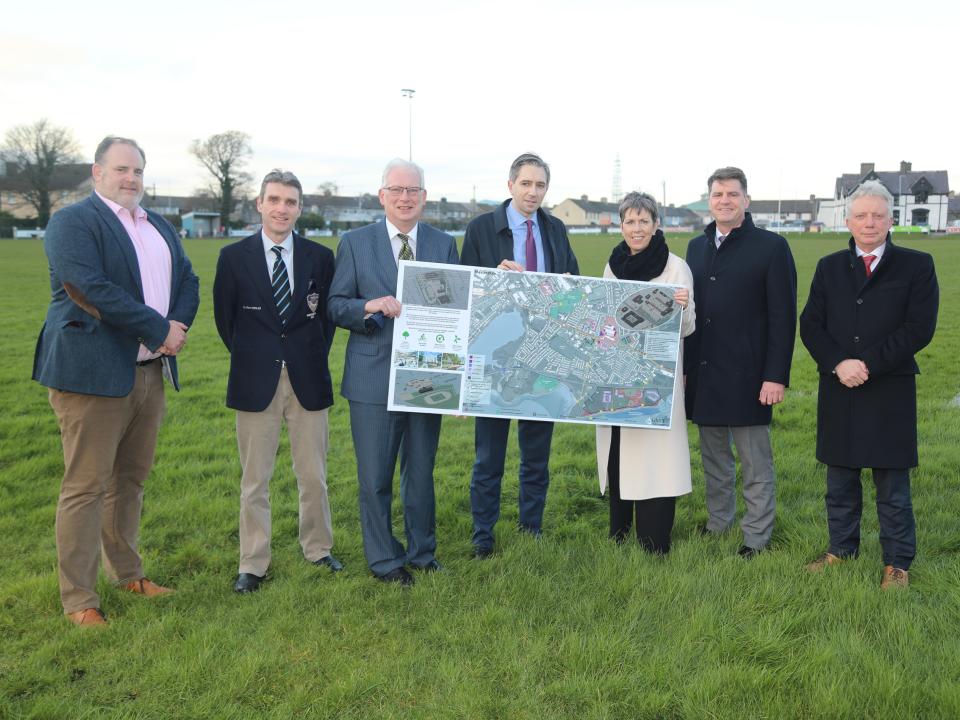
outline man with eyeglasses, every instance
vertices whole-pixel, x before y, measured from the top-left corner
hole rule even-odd
[[[350,331],[340,392],[349,402],[352,437],[357,461],[360,515],[365,557],[372,572],[380,581],[409,586],[415,581],[406,566],[430,572],[442,569],[436,558],[434,471],[442,415],[386,411],[394,319],[400,315],[401,307],[395,296],[400,259],[457,264],[458,256],[454,238],[419,221],[426,203],[423,169],[411,162],[395,158],[385,166],[378,198],[385,211],[386,219],[344,234],[338,245],[336,269],[330,293],[329,312],[334,323]],[[406,547],[393,535],[391,512],[394,468],[399,454],[401,473],[400,489],[406,539]]]
[[[560,220],[549,215],[541,208],[550,180],[549,166],[537,155],[525,152],[514,160],[509,171],[508,188],[512,197],[495,210],[473,219],[466,228],[461,261],[463,265],[496,268],[503,270],[579,274],[578,263],[570,246],[565,226]],[[499,518],[501,488],[510,423],[509,419],[477,417],[475,421],[475,442],[476,456],[470,486],[473,527],[472,543],[475,557],[483,559],[492,555],[494,543],[494,526]],[[519,487],[519,530],[539,538],[549,481],[548,465],[553,427],[553,422],[518,420],[518,437],[520,452]]]

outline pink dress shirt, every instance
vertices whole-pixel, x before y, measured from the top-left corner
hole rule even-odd
[[[140,271],[145,304],[158,312],[161,316],[166,317],[169,310],[171,287],[171,255],[166,242],[157,229],[149,222],[147,213],[138,205],[132,213],[120,205],[97,193],[98,197],[114,212],[126,231],[135,249]],[[138,356],[138,362],[158,357],[160,353],[153,352],[141,344]]]

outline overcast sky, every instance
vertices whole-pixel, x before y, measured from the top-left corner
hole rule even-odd
[[[231,129],[251,134],[254,154],[249,170],[258,178],[277,165],[298,173],[308,193],[327,180],[338,184],[341,195],[376,191],[385,161],[408,153],[408,108],[400,88],[413,88],[413,157],[424,167],[430,199],[505,198],[508,165],[521,151],[537,151],[552,165],[549,205],[571,196],[611,196],[615,157],[620,154],[623,190],[643,189],[678,205],[698,200],[710,170],[729,163],[745,169],[754,199],[830,196],[835,177],[868,162],[893,171],[906,159],[917,169],[948,169],[954,186],[960,184],[958,2],[931,0],[921,3],[854,0],[754,1],[676,0],[654,4],[608,0],[535,2],[331,2],[291,0],[207,4],[175,0],[159,3],[15,1],[6,5],[0,27],[0,131],[44,117],[72,129],[88,159],[100,138],[109,133],[135,137],[148,152],[147,184],[161,194],[188,194],[205,183],[203,172],[187,150],[190,140]]]

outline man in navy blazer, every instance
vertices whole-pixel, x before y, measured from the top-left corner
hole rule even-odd
[[[512,197],[491,213],[480,215],[469,223],[466,229],[461,260],[463,265],[497,268],[507,270],[579,274],[578,264],[570,246],[565,226],[560,220],[549,215],[541,208],[550,180],[549,166],[537,155],[528,152],[516,158],[510,168],[508,186]],[[494,544],[494,527],[499,517],[501,488],[510,423],[509,419],[477,417],[475,421],[476,456],[470,487],[474,530],[472,539],[475,557],[486,558],[492,553]],[[518,420],[518,439],[520,450],[519,491],[519,529],[535,536],[540,535],[549,479],[549,460],[553,422]]]
[[[331,319],[338,325],[349,330],[341,392],[349,402],[352,434],[358,469],[360,518],[366,560],[373,574],[382,581],[411,585],[414,579],[404,565],[430,571],[441,569],[436,559],[434,469],[442,415],[386,411],[394,320],[402,310],[396,298],[398,265],[400,259],[458,264],[455,239],[419,221],[427,199],[422,168],[415,164],[397,158],[386,165],[379,194],[386,216],[385,220],[346,233],[338,243],[337,264],[329,301]],[[391,519],[392,481],[398,454],[401,468],[400,490],[407,544],[406,548],[393,536]]]
[[[829,549],[807,567],[814,572],[859,555],[862,504],[861,469],[872,468],[884,566],[881,582],[882,589],[908,586],[908,572],[916,552],[916,532],[911,497],[909,469],[918,465],[917,436],[916,376],[920,372],[914,356],[934,338],[940,295],[932,256],[891,243],[893,196],[879,181],[866,181],[846,198],[847,225],[852,235],[848,248],[820,259],[800,321],[801,339],[818,365],[819,381],[816,458],[827,465],[826,492]]]
[[[157,437],[165,408],[163,375],[179,390],[176,359],[197,312],[200,286],[175,229],[162,217],[141,207],[145,154],[134,140],[109,135],[98,146],[92,171],[95,191],[89,198],[55,213],[46,229],[44,244],[50,268],[51,302],[36,348],[32,378],[49,388],[49,400],[60,425],[65,467],[57,509],[56,528],[60,593],[65,614],[76,625],[101,625],[106,622],[95,587],[102,546],[104,568],[109,578],[124,589],[149,597],[173,592],[146,579],[137,547],[144,485],[153,463]]]
[[[226,405],[237,411],[236,427],[242,472],[239,529],[240,551],[239,573],[233,589],[241,594],[258,590],[270,565],[271,515],[268,491],[277,453],[281,426],[286,423],[299,491],[299,539],[305,559],[336,573],[344,567],[331,553],[333,539],[326,478],[326,460],[328,441],[328,409],[333,402],[328,356],[335,328],[327,316],[327,298],[334,269],[334,256],[331,250],[296,234],[293,229],[302,209],[302,186],[294,174],[274,169],[263,178],[257,204],[262,220],[262,230],[221,250],[213,289],[214,315],[218,331],[231,356]]]

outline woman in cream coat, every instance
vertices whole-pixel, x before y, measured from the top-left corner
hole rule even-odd
[[[672,421],[670,430],[647,429],[613,426],[597,426],[597,458],[601,493],[609,486],[610,504],[610,537],[621,543],[625,541],[635,518],[636,532],[640,544],[651,553],[664,554],[669,551],[677,497],[691,492],[691,475],[682,372],[682,341],[674,383]],[[623,241],[614,249],[603,277],[662,283],[681,286],[674,294],[674,300],[683,307],[681,334],[684,338],[694,331],[693,281],[691,271],[683,259],[669,252],[659,227],[657,201],[647,193],[631,192],[623,200],[619,208]]]

